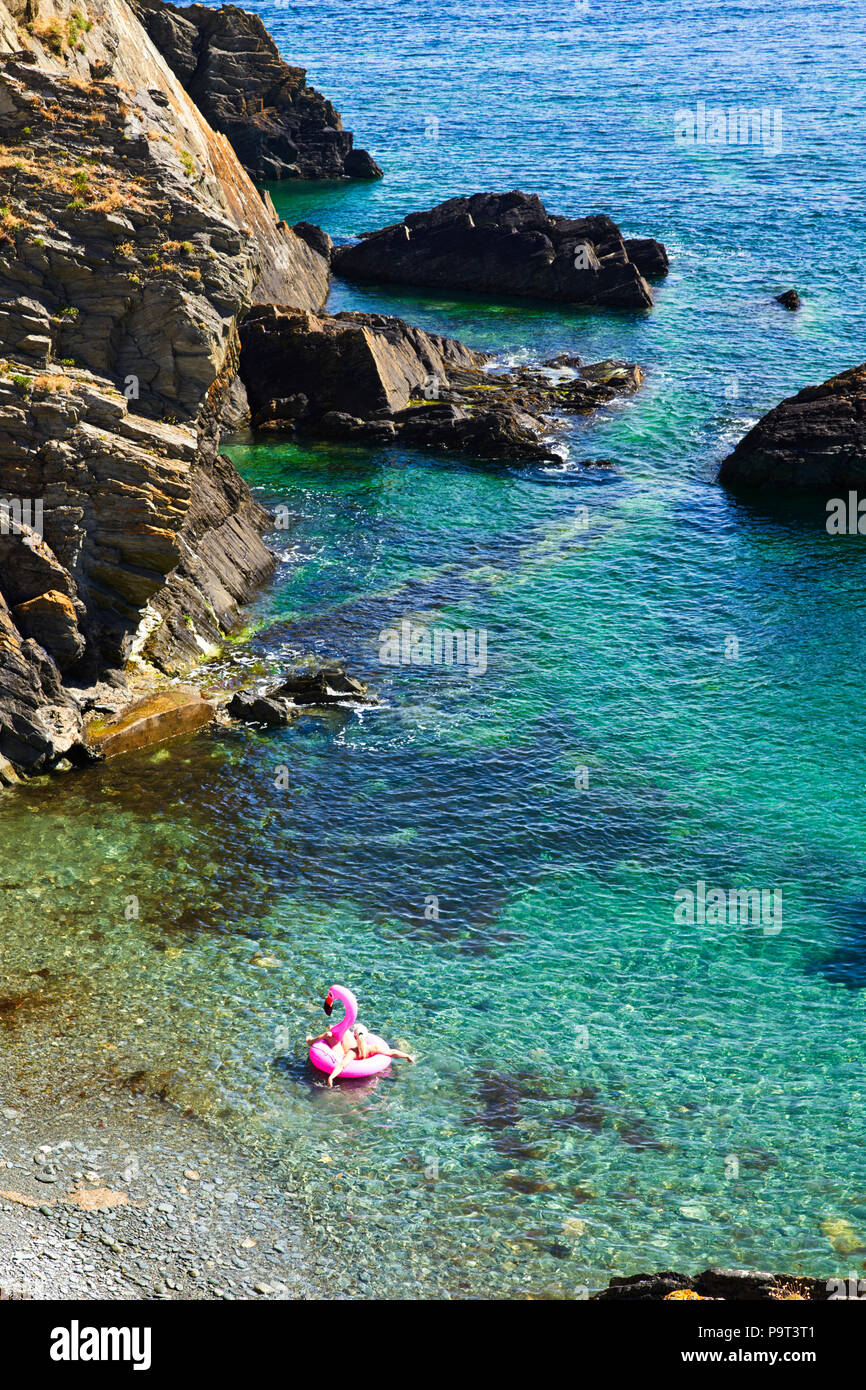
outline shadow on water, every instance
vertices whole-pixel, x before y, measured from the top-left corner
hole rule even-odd
[[[832,951],[816,960],[807,961],[804,968],[807,974],[820,975],[831,983],[841,985],[850,990],[866,989],[866,898],[860,897],[838,905],[831,911],[829,922],[834,935],[835,945]]]

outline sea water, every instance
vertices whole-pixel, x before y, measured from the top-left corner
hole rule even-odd
[[[637,395],[565,426],[560,465],[488,466],[408,451],[241,439],[228,450],[261,499],[283,509],[278,577],[205,680],[223,689],[309,656],[342,661],[378,694],[377,706],[304,717],[287,730],[203,735],[5,796],[0,1038],[8,1084],[53,1098],[143,1077],[147,1088],[223,1129],[278,1177],[320,1241],[324,1289],[384,1296],[581,1296],[635,1270],[735,1265],[843,1277],[866,1260],[863,1043],[866,1018],[866,765],[861,724],[866,555],[861,537],[826,533],[824,503],[744,503],[717,488],[718,463],[760,415],[788,394],[866,357],[865,12],[861,3],[548,3],[544,0],[248,3],[387,171],[384,182],[270,186],[282,216],[318,222],[337,239],[385,224],[454,194],[522,187],[559,214],[609,213],[627,233],[666,242],[672,266],[650,313],[633,315],[335,283],[330,307],[393,313],[516,362],[534,363],[561,351],[640,362],[647,382]],[[352,987],[368,1026],[419,1053],[371,1084],[328,1091],[308,1072],[303,1035],[326,1026],[320,1003],[331,982]],[[383,631],[484,633],[485,662],[384,661]],[[794,285],[804,297],[799,314],[783,311],[772,297]],[[740,142],[739,109],[760,113]]]

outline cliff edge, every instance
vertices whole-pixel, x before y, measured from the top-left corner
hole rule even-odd
[[[315,313],[328,293],[328,262],[278,219],[268,197],[261,197],[224,134],[213,131],[124,0],[94,0],[73,6],[50,0],[0,0],[0,675],[0,778],[84,759],[83,722],[89,711],[123,700],[123,670],[130,661],[174,676],[214,651],[274,562],[260,538],[268,519],[218,447],[219,425],[245,403],[237,377],[239,319],[253,301],[275,299]]]

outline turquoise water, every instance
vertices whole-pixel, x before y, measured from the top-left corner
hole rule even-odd
[[[865,650],[862,540],[825,534],[823,504],[748,506],[715,487],[717,463],[756,418],[787,393],[864,358],[863,64],[866,16],[858,5],[679,5],[579,6],[356,3],[258,7],[288,58],[305,66],[389,173],[382,184],[272,188],[281,213],[345,236],[459,192],[516,187],[540,192],[554,212],[608,211],[628,232],[663,238],[674,265],[650,315],[613,315],[334,286],[332,307],[389,311],[521,361],[564,350],[638,360],[648,371],[643,392],[588,422],[571,421],[561,468],[490,468],[401,452],[236,442],[230,453],[265,501],[289,508],[277,580],[210,678],[217,686],[309,654],[343,660],[382,696],[379,708],[304,719],[287,731],[202,736],[7,798],[3,945],[0,1032],[14,1084],[55,1096],[143,1074],[146,1087],[226,1128],[283,1178],[320,1236],[326,1286],[382,1294],[576,1296],[620,1273],[721,1263],[836,1276],[866,1265],[863,1046],[866,995],[865,778],[858,714]],[[375,1084],[329,1093],[307,1073],[302,1035],[325,1024],[320,1002],[330,982],[351,984],[370,1025],[421,1054]],[[675,146],[674,112],[698,104],[781,107],[782,149]],[[487,631],[488,670],[381,664],[378,634],[403,622]],[[782,926],[677,923],[674,894],[698,884],[782,892]],[[771,296],[795,284],[805,299],[800,315],[779,310]],[[611,457],[615,474],[585,473],[574,460]]]

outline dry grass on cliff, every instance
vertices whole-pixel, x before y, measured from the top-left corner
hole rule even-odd
[[[20,195],[29,201],[43,193],[66,199],[68,209],[96,212],[112,212],[124,209],[144,211],[138,182],[100,163],[83,165],[55,155],[50,150],[21,145],[0,151],[0,173],[5,174],[8,182],[19,174],[21,184]]]
[[[65,56],[70,49],[74,48],[81,52],[85,51],[85,42],[84,37],[93,27],[92,22],[78,9],[73,9],[64,21],[56,17],[46,21],[30,20],[23,25],[30,35],[56,56]]]
[[[32,380],[32,391],[37,392],[55,393],[60,392],[72,393],[75,389],[73,381],[67,376],[60,374],[39,374]]]

